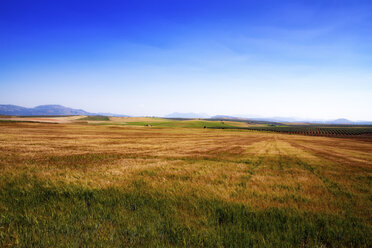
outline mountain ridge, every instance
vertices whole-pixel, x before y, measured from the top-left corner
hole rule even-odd
[[[228,119],[260,121],[278,122],[301,123],[327,124],[346,125],[372,125],[372,121],[352,121],[345,118],[340,118],[332,120],[327,120],[305,119],[290,117],[245,117],[238,115],[220,115],[210,116],[205,113],[186,113],[174,112],[163,117],[168,118],[188,118],[211,119]],[[107,113],[91,113],[86,111],[82,109],[77,109],[71,108],[56,104],[41,105],[30,108],[9,104],[0,104],[0,115],[19,116],[34,116],[41,115],[48,116],[55,115],[59,116],[74,115],[99,115],[121,117],[130,117],[127,115]]]
[[[0,115],[21,116],[28,116],[47,115],[45,116],[52,115],[62,115],[60,116],[67,115],[102,115],[102,113],[91,113],[81,109],[77,109],[71,108],[56,104],[40,105],[32,108],[28,108],[20,106],[8,104],[0,104]],[[128,117],[128,115],[124,115],[105,113],[105,115],[109,116]]]

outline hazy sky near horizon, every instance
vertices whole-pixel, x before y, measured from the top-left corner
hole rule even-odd
[[[53,0],[5,0],[0,2],[0,104],[12,104],[30,107],[43,104],[59,104],[92,112],[109,112],[123,114],[160,116],[175,112],[194,112],[211,114],[277,116],[326,119],[343,118],[354,120],[372,120],[372,1],[336,0],[279,1],[275,0],[217,1],[189,0],[185,1],[107,0],[103,1]]]

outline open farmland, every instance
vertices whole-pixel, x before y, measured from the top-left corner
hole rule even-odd
[[[366,134],[331,137],[291,135],[287,133],[205,128],[201,127],[242,126],[230,122],[184,121],[178,122],[154,118],[149,128],[149,119],[126,120],[118,118],[108,121],[87,122],[72,118],[70,122],[55,124],[42,123],[0,122],[0,247],[79,247],[83,246],[128,247],[372,247],[372,136]]]

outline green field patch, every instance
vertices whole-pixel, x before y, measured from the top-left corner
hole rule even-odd
[[[235,126],[229,123],[227,123],[219,121],[210,121],[190,120],[182,121],[174,120],[170,120],[172,121],[156,122],[128,122],[124,124],[126,125],[141,126],[148,126],[150,125],[156,127],[173,127],[194,128],[202,128],[207,127],[205,128],[218,127],[222,128],[225,127],[235,127]]]
[[[109,117],[105,116],[86,116],[88,117],[84,117],[77,120],[95,121],[108,121],[110,120]]]
[[[0,191],[0,246],[35,247],[177,247],[372,247],[372,227],[361,220],[353,217],[340,217],[318,213],[305,212],[292,209],[272,208],[261,210],[256,210],[244,205],[226,202],[215,199],[203,199],[192,196],[186,198],[152,188],[141,180],[134,181],[129,187],[124,188],[90,189],[72,185],[54,185],[50,182],[24,176],[15,178],[0,177],[3,181]]]

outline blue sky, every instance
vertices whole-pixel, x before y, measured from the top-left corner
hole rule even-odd
[[[202,112],[210,114],[277,116],[294,116],[304,118],[330,119],[343,117],[355,120],[372,120],[372,1],[345,0],[271,1],[207,1],[199,0],[137,1],[115,0],[96,1],[60,0],[50,1],[0,0],[0,104],[14,104],[29,107],[44,104],[59,104],[94,112],[110,112],[133,115],[163,115],[173,112]]]

